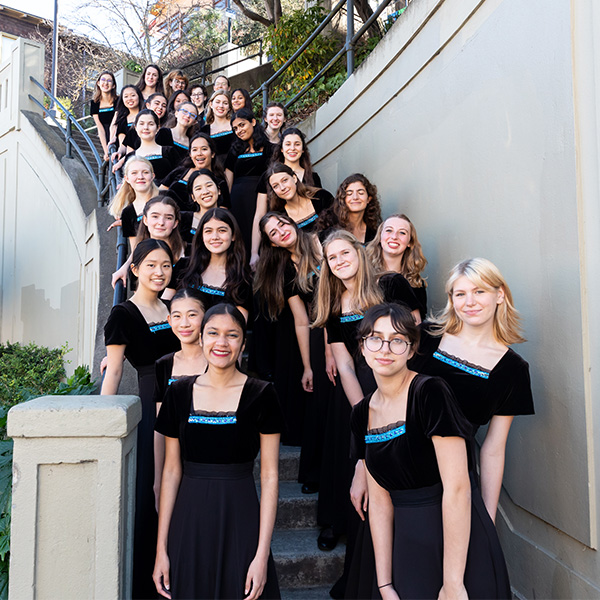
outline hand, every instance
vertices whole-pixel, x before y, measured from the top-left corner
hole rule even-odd
[[[244,591],[246,598],[245,600],[256,600],[261,596],[266,582],[267,570],[267,560],[255,557],[249,567],[246,579]]]
[[[158,593],[167,598],[171,598],[169,573],[170,567],[170,562],[168,556],[163,552],[157,554],[153,575],[153,579]]]
[[[463,583],[461,583],[456,585],[444,584],[441,589],[438,595],[438,600],[468,600],[468,595]]]
[[[118,161],[119,162],[114,163],[112,170],[113,173],[120,169],[124,162],[124,158],[123,158]]]
[[[308,368],[304,370],[302,377],[302,386],[305,392],[313,392],[313,374],[312,369]]]
[[[259,255],[256,253],[252,253],[250,259],[249,265],[253,273],[256,269],[259,258]]]
[[[117,281],[121,280],[122,281],[124,286],[126,286],[127,281],[127,271],[122,267],[112,274],[111,283],[113,289],[115,288]]]
[[[366,473],[364,464],[362,460],[359,460],[355,468],[355,471],[350,490],[351,501],[360,518],[364,521],[368,505],[368,494]]]
[[[102,360],[100,364],[100,374],[102,375],[105,371],[107,367],[108,363],[108,358],[106,355]]]
[[[107,228],[107,232],[111,230],[112,228],[122,226],[122,222],[121,219],[117,219]]]
[[[103,159],[104,161],[108,161],[109,159],[109,154],[106,150],[106,152],[104,152]]]
[[[335,387],[336,384],[337,368],[332,352],[325,352],[326,364],[326,372],[329,379]]]

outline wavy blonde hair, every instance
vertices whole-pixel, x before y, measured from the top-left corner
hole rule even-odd
[[[438,336],[448,333],[454,335],[458,334],[461,330],[463,325],[454,308],[452,296],[455,283],[460,277],[465,276],[476,286],[489,291],[502,289],[504,293],[504,301],[496,306],[493,323],[493,331],[495,339],[502,344],[509,345],[526,341],[522,334],[521,320],[517,310],[514,306],[512,294],[505,280],[497,267],[489,260],[482,258],[472,258],[463,261],[455,266],[450,272],[445,288],[447,296],[447,303],[442,313],[438,315],[434,322],[432,333]]]
[[[222,90],[218,90],[213,92],[211,96],[206,105],[206,123],[210,125],[214,122],[215,116],[211,104],[214,99],[218,96],[221,95],[225,96],[228,100],[229,106],[229,111],[227,112],[226,119],[229,120],[232,114],[231,96],[229,92]]]
[[[402,219],[408,222],[410,226],[410,241],[402,256],[400,269],[400,273],[406,278],[412,287],[427,287],[427,283],[421,275],[427,264],[427,260],[424,256],[420,242],[419,242],[416,230],[411,220],[404,213],[397,213],[387,217],[378,227],[375,237],[367,246],[367,254],[372,263],[381,275],[386,271],[381,243],[381,237],[386,221],[392,218],[397,218]]]
[[[145,158],[135,156],[126,162],[123,169],[124,174],[124,178],[121,186],[113,198],[108,207],[108,212],[116,219],[120,218],[124,208],[134,202],[136,198],[136,194],[131,185],[127,182],[126,178],[129,174],[131,167],[134,163],[143,163],[154,174],[153,164]],[[151,197],[157,195],[159,191],[153,180]]]
[[[359,260],[359,264],[356,276],[356,282],[355,293],[351,303],[352,310],[362,313],[384,300],[383,294],[377,282],[377,276],[367,257],[365,248],[359,240],[351,233],[343,229],[336,229],[326,239],[323,245],[323,257],[321,265],[316,301],[315,317],[313,327],[324,327],[329,319],[342,314],[341,296],[346,289],[342,281],[332,273],[327,260],[327,249],[332,242],[339,240],[345,241],[356,250]]]

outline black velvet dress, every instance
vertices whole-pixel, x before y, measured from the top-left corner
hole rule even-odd
[[[246,381],[236,411],[215,413],[194,410],[193,395],[194,376],[179,379],[168,388],[156,424],[156,430],[165,436],[179,439],[183,464],[183,474],[170,523],[168,549],[172,598],[243,599],[247,570],[255,555],[259,537],[259,504],[253,476],[253,464],[260,448],[260,434],[280,433],[282,425],[281,411],[273,385],[251,378]],[[280,598],[274,559],[269,556],[267,579],[262,598]]]
[[[409,387],[406,411],[406,419],[375,430],[368,430],[370,395],[353,408],[351,419],[353,438],[353,458],[366,460],[366,466],[377,483],[389,492],[394,507],[392,573],[393,586],[401,598],[436,599],[443,584],[443,552],[442,485],[432,436],[469,438],[471,425],[462,414],[448,385],[441,378],[416,375]],[[506,567],[495,528],[484,506],[478,490],[473,488],[471,502],[471,517],[470,540],[464,579],[469,598],[485,599],[512,598]]]
[[[161,185],[164,178],[166,178],[171,171],[178,166],[178,162],[173,159],[173,153],[171,148],[163,146],[160,153],[142,156],[151,163],[155,175],[155,179],[154,181],[157,186]]]
[[[209,135],[215,146],[215,162],[222,171],[224,169],[225,161],[233,143],[237,138],[232,130],[219,132],[215,134],[211,134],[210,129],[210,124],[205,124],[200,131],[205,134]]]
[[[110,125],[115,114],[115,110],[116,100],[112,106],[100,108],[100,102],[95,102],[93,99],[90,103],[90,115],[97,115],[104,130],[106,138],[106,143],[110,142]]]
[[[249,257],[250,253],[253,221],[256,209],[257,193],[257,186],[261,177],[268,167],[272,152],[272,145],[267,142],[263,148],[254,152],[238,152],[232,148],[229,153],[225,162],[225,168],[230,170],[233,174],[233,184],[231,190],[231,210],[240,227]]]
[[[133,598],[153,598],[156,592],[152,578],[155,556],[157,524],[153,487],[154,481],[154,455],[153,434],[156,411],[154,401],[155,371],[155,361],[166,353],[178,350],[181,345],[167,322],[148,324],[135,304],[130,301],[125,301],[112,309],[104,329],[106,345],[126,345],[125,357],[137,371],[140,397],[142,404],[142,420],[138,426],[137,441],[136,503],[134,537]]]
[[[121,214],[122,227],[122,231],[125,238],[136,237],[139,224],[142,220],[144,214],[137,214],[134,205],[130,204],[124,208]]]
[[[173,139],[172,129],[165,127],[161,127],[157,133],[156,138],[156,143],[162,146],[167,146],[172,148],[172,160],[175,164],[179,164],[189,156],[189,145],[183,145]]]

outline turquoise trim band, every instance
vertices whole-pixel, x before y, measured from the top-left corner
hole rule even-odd
[[[237,422],[236,416],[231,416],[217,417],[197,415],[190,415],[188,419],[188,423],[198,424],[221,425],[236,424]]]
[[[177,142],[174,142],[174,146],[185,149],[185,150],[189,150],[189,147],[184,145]]]
[[[250,158],[260,156],[264,155],[263,154],[262,150],[261,152],[251,153],[242,154],[238,156],[238,160],[240,158]]]
[[[170,329],[171,325],[168,323],[163,323],[148,327],[152,333],[162,330]]]
[[[399,427],[383,433],[377,434],[369,434],[365,435],[365,443],[369,444],[374,443],[378,443],[391,440],[400,436],[404,434],[406,426],[403,425]]]
[[[199,289],[199,291],[218,296],[225,296],[225,291],[223,290],[219,290],[219,289],[204,285],[197,289]]]
[[[169,387],[173,382],[177,381],[177,378],[169,378],[167,384]]]
[[[210,136],[212,138],[222,137],[227,135],[231,135],[234,133],[231,131],[223,131],[225,132],[220,132]]]
[[[300,228],[302,228],[317,220],[318,216],[316,213],[315,214],[300,222],[296,225]]]
[[[108,108],[101,108],[99,109],[99,113],[114,112],[115,108],[114,107],[110,107]]]
[[[449,365],[459,369],[472,375],[480,377],[484,379],[489,379],[489,372],[485,371],[472,367],[453,359],[446,356],[435,350],[433,357],[442,362]]]
[[[155,160],[163,158],[162,155],[149,155],[141,158],[144,158],[149,161],[154,160]]]
[[[180,183],[186,186],[188,185],[188,182],[185,180],[182,179],[178,180],[178,183]]]
[[[351,315],[345,315],[340,317],[340,323],[354,322],[355,321],[362,320],[364,317],[364,315],[358,314],[355,314]]]

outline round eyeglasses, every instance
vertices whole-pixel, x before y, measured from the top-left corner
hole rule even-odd
[[[364,346],[370,351],[375,352],[380,351],[385,343],[387,343],[391,353],[395,355],[403,355],[411,344],[408,342],[400,338],[395,338],[391,340],[385,340],[377,336],[363,337]]]

